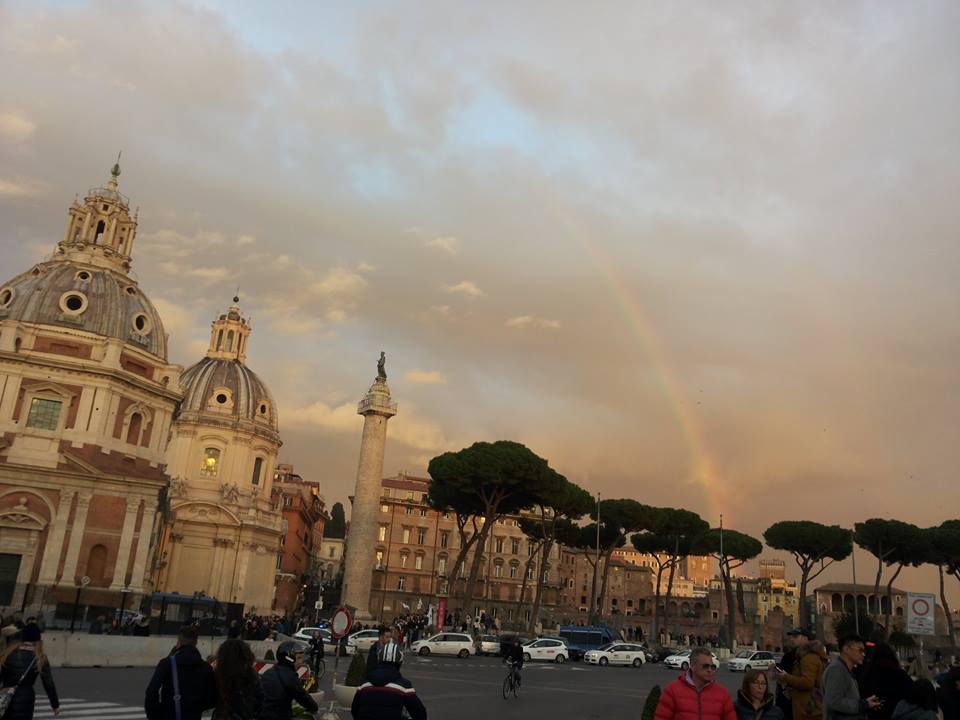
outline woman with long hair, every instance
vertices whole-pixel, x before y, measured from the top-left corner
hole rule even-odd
[[[939,720],[937,695],[933,683],[927,679],[916,679],[913,684],[908,695],[897,704],[892,715],[893,720]]]
[[[784,720],[783,712],[774,702],[774,695],[769,689],[769,680],[766,672],[756,669],[752,669],[745,672],[745,676],[734,705],[739,720]]]
[[[0,655],[0,692],[8,692],[12,694],[11,702],[0,720],[32,720],[36,695],[33,687],[39,675],[54,715],[60,716],[60,705],[49,662],[44,652],[40,628],[34,623],[28,623],[12,642]]]
[[[264,702],[264,696],[259,675],[254,667],[255,658],[249,645],[238,637],[225,640],[219,647],[216,657],[215,676],[218,695],[217,705],[213,716],[214,720],[254,720],[260,717]]]

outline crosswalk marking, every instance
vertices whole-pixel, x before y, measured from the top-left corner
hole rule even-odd
[[[73,718],[83,718],[87,720],[145,720],[145,713],[143,707],[121,705],[116,703],[102,702],[90,702],[72,698],[61,700],[61,719],[66,720]],[[44,701],[45,699],[38,698],[34,716],[35,720],[48,720],[55,717],[52,709]]]

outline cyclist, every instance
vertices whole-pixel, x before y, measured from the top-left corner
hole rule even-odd
[[[309,646],[308,651],[311,670],[314,675],[318,675],[321,663],[324,658],[324,643],[320,630],[315,630],[312,637],[309,642]]]
[[[351,713],[354,720],[398,720],[407,717],[417,720],[427,720],[427,712],[410,681],[401,675],[400,671],[403,655],[398,645],[391,640],[379,650],[377,666],[370,672],[368,681],[357,688],[351,707]]]
[[[524,656],[522,647],[519,638],[514,638],[512,644],[504,658],[504,662],[512,666],[516,685],[519,687],[521,680],[521,673],[524,661]]]
[[[292,720],[292,704],[294,700],[311,713],[316,713],[319,708],[317,704],[304,689],[300,682],[296,670],[302,663],[303,653],[303,645],[294,641],[285,641],[278,648],[276,654],[277,661],[273,668],[264,673],[261,680],[264,696],[262,720]]]

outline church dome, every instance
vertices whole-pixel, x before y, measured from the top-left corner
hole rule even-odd
[[[85,331],[131,343],[163,359],[167,360],[167,340],[159,313],[131,278],[114,270],[62,259],[56,259],[37,265],[0,286],[0,319],[56,326]]]
[[[247,343],[251,329],[247,320],[235,305],[213,322],[209,349],[206,357],[185,370],[180,377],[180,385],[184,393],[179,412],[179,421],[210,422],[246,422],[251,430],[276,439],[278,424],[275,404],[267,385],[245,363]]]

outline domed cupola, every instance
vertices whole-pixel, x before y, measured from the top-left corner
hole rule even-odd
[[[275,440],[279,431],[275,403],[267,386],[245,363],[247,344],[251,331],[248,319],[242,315],[237,304],[240,298],[234,297],[234,304],[213,322],[209,348],[206,357],[184,371],[179,381],[184,394],[178,417],[178,422],[199,422],[217,424],[238,424],[255,433]]]
[[[41,325],[51,325],[124,340],[166,361],[167,355],[167,340],[159,313],[128,273],[131,261],[130,254],[137,227],[136,215],[130,216],[128,199],[117,191],[120,168],[116,164],[106,187],[90,189],[82,204],[76,201],[70,209],[64,240],[59,243],[51,260],[44,262],[0,285],[0,320],[11,320]]]

